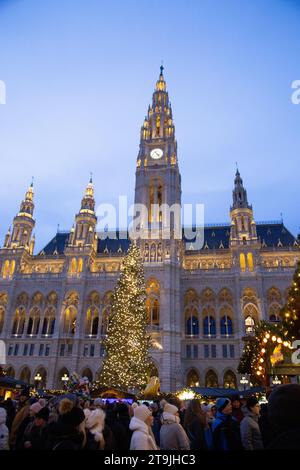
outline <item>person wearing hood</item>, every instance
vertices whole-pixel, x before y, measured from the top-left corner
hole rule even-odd
[[[268,403],[268,414],[270,425],[275,437],[272,440],[266,449],[280,449],[299,450],[300,442],[300,384],[284,384],[276,387],[270,395]]]
[[[176,406],[169,403],[166,403],[164,407],[164,411],[162,415],[162,425],[160,431],[160,446],[161,450],[190,450],[190,443],[186,433],[180,423],[179,412],[178,408]]]
[[[7,426],[6,425],[7,413],[5,409],[1,407],[0,408],[0,451],[3,450],[9,450],[9,431]]]
[[[244,417],[241,422],[240,429],[242,444],[245,450],[258,450],[263,449],[263,444],[262,437],[260,429],[258,422],[260,413],[260,406],[258,400],[254,397],[249,397],[245,406],[243,406],[242,410]]]
[[[215,450],[239,450],[243,449],[241,441],[239,425],[238,421],[232,416],[232,406],[230,398],[218,398],[216,401],[216,409],[217,407],[216,419],[212,423],[211,427],[213,440],[213,445]]]
[[[155,441],[151,428],[153,421],[152,413],[148,407],[144,405],[141,405],[134,408],[134,415],[130,422],[130,430],[133,431],[132,438],[131,436],[130,450],[158,450]]]

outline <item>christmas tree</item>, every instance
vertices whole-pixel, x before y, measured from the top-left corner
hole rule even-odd
[[[122,265],[120,277],[118,281],[112,298],[111,313],[109,320],[106,340],[104,340],[105,356],[99,380],[102,385],[113,387],[125,390],[139,388],[147,382],[147,371],[149,367],[149,359],[148,355],[149,341],[149,337],[146,330],[147,326],[147,319],[145,301],[146,295],[143,264],[140,255],[139,249],[135,244],[131,244]]]
[[[238,367],[238,372],[242,374],[251,374],[266,381],[268,372],[270,373],[272,366],[281,360],[288,360],[293,341],[300,338],[300,263],[298,263],[289,292],[287,302],[280,312],[282,320],[279,324],[274,324],[270,322],[262,321],[255,328],[255,333],[254,337],[247,341]]]

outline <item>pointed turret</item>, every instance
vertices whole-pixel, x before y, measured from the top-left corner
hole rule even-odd
[[[92,245],[93,243],[95,228],[97,219],[95,212],[94,186],[91,177],[87,186],[83,197],[81,203],[81,207],[78,213],[75,218],[75,227],[72,228],[70,237],[69,242],[69,246],[73,245],[77,246]]]
[[[6,236],[4,246],[6,248],[19,248],[23,247],[30,251],[31,234],[35,224],[33,217],[34,207],[34,201],[33,203],[34,195],[33,182],[32,182],[25,194],[25,198],[21,201],[20,209],[13,221],[13,227],[12,234],[10,234],[10,229]]]
[[[243,185],[243,181],[241,177],[238,169],[237,168],[234,182],[233,197],[233,204],[231,209],[240,208],[251,208],[248,203],[247,198],[247,192]]]
[[[231,233],[230,235],[231,245],[248,245],[257,242],[256,225],[254,220],[252,206],[248,204],[247,195],[247,191],[243,185],[243,181],[237,168],[235,176],[233,194],[233,203],[230,209],[231,225]]]

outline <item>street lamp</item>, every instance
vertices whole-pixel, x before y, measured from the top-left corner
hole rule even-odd
[[[244,376],[242,376],[241,380],[240,378],[240,383],[243,385],[244,389],[245,392],[246,388],[246,387],[249,382],[249,380]]]
[[[279,385],[281,384],[281,380],[279,379],[277,375],[273,378],[272,377],[272,381],[273,385]]]
[[[35,377],[34,378],[34,379],[36,383],[36,387],[38,388],[40,387],[38,387],[42,379],[42,375],[41,377],[40,373],[37,373]]]
[[[63,382],[65,388],[67,387],[67,383],[69,380],[69,378],[67,374],[65,373],[61,378],[61,379]]]

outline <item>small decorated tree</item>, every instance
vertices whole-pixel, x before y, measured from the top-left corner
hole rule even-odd
[[[147,381],[147,373],[149,366],[149,359],[148,355],[149,343],[149,337],[147,333],[147,318],[145,300],[146,296],[144,274],[143,266],[138,247],[132,243],[123,262],[121,275],[118,281],[112,298],[111,311],[108,325],[107,336],[104,342],[105,355],[99,379],[101,385],[118,388],[123,390],[136,389],[140,389]]]
[[[287,302],[281,310],[280,314],[282,319],[281,323],[275,325],[271,322],[261,321],[255,328],[255,333],[253,338],[246,342],[244,349],[238,368],[238,372],[242,374],[249,374],[261,380],[268,385],[268,374],[270,374],[273,366],[278,362],[285,360],[290,357],[290,349],[292,349],[292,342],[296,339],[300,339],[300,263],[298,263],[289,292]]]

